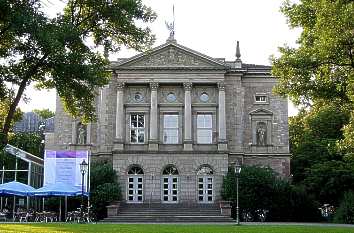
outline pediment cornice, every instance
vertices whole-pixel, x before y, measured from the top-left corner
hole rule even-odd
[[[111,69],[176,69],[213,69],[222,70],[226,69],[225,62],[220,61],[195,51],[183,46],[176,43],[166,43],[149,51],[137,55],[128,59],[120,60],[120,62],[111,62]]]

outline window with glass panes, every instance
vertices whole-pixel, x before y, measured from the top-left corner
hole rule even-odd
[[[130,117],[130,142],[133,143],[144,143],[145,141],[145,118],[144,114],[131,114]]]
[[[176,114],[165,114],[163,120],[164,127],[163,132],[163,142],[166,144],[177,144],[178,142],[178,115]]]
[[[197,117],[197,143],[202,144],[211,144],[212,142],[212,114],[198,114]]]

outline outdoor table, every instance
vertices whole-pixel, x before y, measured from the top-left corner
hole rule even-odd
[[[6,214],[7,213],[0,212],[0,221],[7,221]]]

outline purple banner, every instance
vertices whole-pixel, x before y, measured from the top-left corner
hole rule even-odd
[[[46,158],[86,158],[87,156],[87,151],[46,151]]]

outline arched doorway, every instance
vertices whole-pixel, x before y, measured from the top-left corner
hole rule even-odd
[[[198,169],[197,174],[197,190],[198,202],[201,203],[211,203],[214,201],[213,182],[213,169],[208,165],[203,165]]]
[[[173,165],[168,165],[163,169],[162,174],[162,202],[165,203],[177,203],[178,201],[179,178],[179,173],[177,168]]]
[[[142,168],[138,165],[131,165],[128,171],[127,196],[127,202],[132,203],[142,203],[143,201],[143,177],[144,173]]]

